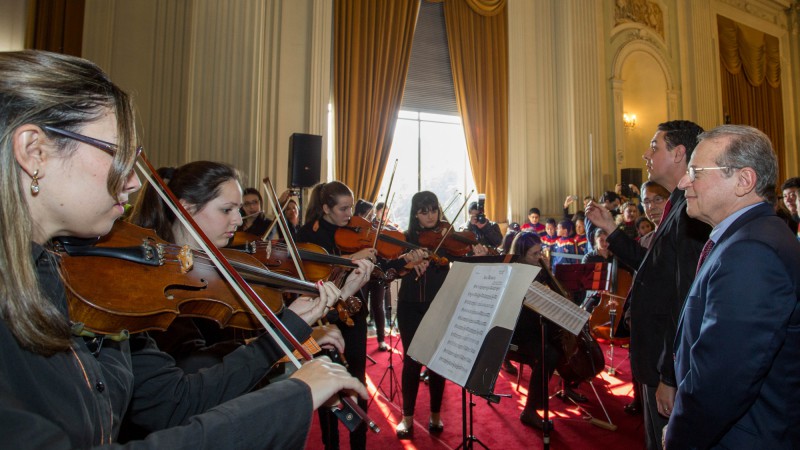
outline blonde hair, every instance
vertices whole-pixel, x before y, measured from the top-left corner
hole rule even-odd
[[[110,194],[116,197],[121,191],[126,178],[132,169],[137,144],[132,105],[127,95],[109,80],[100,68],[88,61],[75,57],[40,51],[0,52],[0,191],[0,228],[5,231],[0,242],[0,315],[22,348],[47,356],[68,349],[70,344],[70,326],[65,316],[40,289],[35,267],[31,259],[32,251],[31,237],[35,226],[26,202],[21,179],[21,169],[16,160],[13,149],[13,136],[16,129],[23,125],[49,126],[79,132],[87,124],[99,119],[109,110],[115,114],[117,122],[118,147],[109,172],[107,185]],[[66,157],[78,147],[74,141],[54,135],[48,135]]]

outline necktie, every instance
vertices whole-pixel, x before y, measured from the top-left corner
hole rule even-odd
[[[701,252],[698,262],[696,273],[699,272],[702,265],[706,258],[713,248],[715,244],[710,238],[705,244]]]
[[[661,221],[663,222],[667,217],[671,209],[672,205],[671,200],[667,199],[662,215]]]

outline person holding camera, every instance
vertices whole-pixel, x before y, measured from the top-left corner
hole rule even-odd
[[[466,229],[473,232],[476,236],[477,241],[482,245],[493,248],[500,246],[503,240],[503,235],[498,224],[487,219],[484,210],[484,199],[480,198],[478,202],[472,202],[469,207],[470,220]]]

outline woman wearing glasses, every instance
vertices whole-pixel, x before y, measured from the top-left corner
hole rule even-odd
[[[403,418],[396,428],[396,434],[399,439],[412,439],[414,434],[414,415],[419,383],[421,364],[409,357],[407,353],[418,327],[443,283],[449,271],[449,265],[429,265],[428,261],[424,261],[403,277],[398,295],[397,310],[397,321],[404,350],[402,376]],[[431,191],[421,191],[412,196],[408,229],[405,234],[407,242],[419,245],[421,232],[450,226],[443,222],[443,215],[437,196]],[[440,415],[445,383],[444,378],[428,369],[427,374],[430,393],[430,415],[428,423],[428,431],[435,434],[442,434],[444,426]],[[487,248],[479,244],[473,247],[473,254],[478,256],[487,255]]]
[[[63,283],[59,275],[57,259],[46,249],[50,239],[60,236],[90,237],[104,235],[123,213],[129,196],[142,186],[132,169],[137,150],[131,101],[96,65],[78,58],[42,52],[26,51],[0,54],[0,171],[0,225],[6,234],[0,245],[0,433],[6,446],[17,448],[86,448],[115,443],[123,415],[155,431],[139,444],[143,448],[229,448],[235,445],[247,448],[304,448],[313,409],[323,405],[336,393],[345,389],[367,398],[365,387],[338,366],[322,358],[306,364],[289,379],[244,395],[268,368],[275,355],[271,341],[264,338],[235,352],[222,364],[195,375],[185,375],[144,333],[119,342],[89,340],[72,334]],[[331,295],[323,293],[326,304]]]

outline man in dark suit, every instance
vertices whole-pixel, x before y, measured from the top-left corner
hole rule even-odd
[[[672,359],[674,338],[682,305],[694,277],[697,260],[710,230],[708,226],[687,216],[683,191],[675,188],[684,174],[702,128],[693,122],[680,120],[659,124],[649,148],[644,154],[650,180],[658,183],[670,192],[669,202],[664,207],[664,215],[648,250],[619,230],[607,210],[592,203],[587,206],[586,215],[595,224],[609,233],[608,240],[610,250],[624,263],[637,270],[628,298],[630,318],[630,359],[633,376],[641,384],[647,448],[653,450],[661,449],[662,430],[668,419],[657,406],[662,405],[671,408],[677,386]]]
[[[687,297],[676,340],[675,362],[678,390],[666,433],[666,447],[670,450],[687,448],[800,449],[800,245],[782,220],[778,218],[773,207],[777,178],[777,160],[768,137],[753,127],[724,125],[703,134],[679,187],[685,190],[688,214],[714,227],[702,254],[696,278]]]

